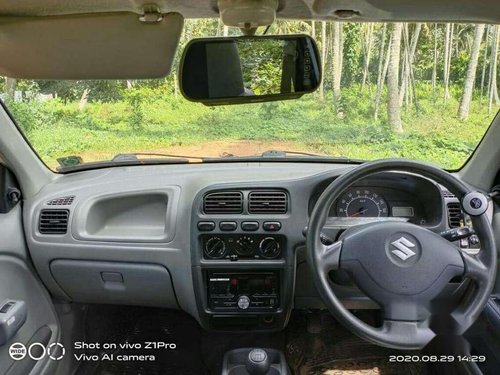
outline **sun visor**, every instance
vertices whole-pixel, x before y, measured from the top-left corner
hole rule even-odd
[[[141,21],[139,15],[132,13],[110,13],[104,14],[39,17],[0,17],[0,76],[29,79],[54,79],[137,79],[156,78],[165,76],[170,73],[184,23],[183,17],[177,13],[164,14],[157,19],[147,22]]]

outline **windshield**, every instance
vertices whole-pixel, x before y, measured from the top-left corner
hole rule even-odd
[[[323,65],[323,81],[319,90],[298,100],[229,106],[209,107],[185,100],[179,91],[177,72],[179,57],[170,76],[159,80],[99,81],[30,81],[0,77],[1,97],[31,144],[46,164],[54,170],[69,165],[111,160],[118,154],[144,153],[133,158],[157,158],[162,154],[188,156],[188,161],[200,163],[199,157],[229,158],[236,156],[260,155],[268,150],[284,150],[336,157],[368,160],[391,157],[401,157],[430,162],[449,169],[460,168],[477,146],[499,108],[500,101],[497,86],[497,64],[500,27],[494,26],[459,24],[411,23],[358,23],[279,21],[269,29],[268,34],[306,33],[311,35],[317,42]],[[186,24],[178,54],[193,37],[236,35],[240,31],[224,28],[218,20],[188,20]],[[256,63],[263,79],[273,79],[272,66],[263,58]],[[258,85],[251,88],[258,93]]]

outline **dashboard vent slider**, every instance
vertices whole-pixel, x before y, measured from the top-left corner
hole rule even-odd
[[[460,227],[463,214],[460,203],[458,202],[450,202],[447,204],[448,218],[448,223],[450,227],[451,228],[455,228]]]
[[[206,194],[203,200],[203,209],[204,213],[209,214],[237,214],[242,213],[243,209],[243,193],[236,191],[230,191],[226,192],[215,192]]]
[[[41,211],[39,219],[39,232],[42,234],[47,234],[51,235],[60,234],[64,234],[67,232],[69,216],[69,210],[45,209]]]
[[[249,212],[252,214],[285,214],[288,208],[287,195],[284,191],[254,191],[249,193]]]

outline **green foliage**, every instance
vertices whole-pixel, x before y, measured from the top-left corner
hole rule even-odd
[[[283,42],[274,40],[267,40],[255,43],[248,41],[243,41],[238,44],[238,49],[241,61],[243,77],[245,87],[251,90],[255,95],[275,94],[280,92],[281,78],[281,73],[283,54]]]
[[[344,85],[349,85],[354,82],[359,82],[359,78],[362,74],[362,69],[360,69],[362,59],[361,42],[360,33],[362,24],[352,23],[345,23],[343,29],[343,37],[345,40],[343,43],[344,63],[342,79]]]
[[[130,113],[128,121],[130,125],[133,130],[138,130],[143,127],[144,117],[142,106],[144,100],[146,95],[143,94],[141,89],[132,88],[127,90],[124,98],[130,109]]]
[[[80,99],[85,89],[88,89],[88,99],[92,101],[114,101],[122,99],[123,90],[127,87],[125,81],[111,80],[91,80],[87,81],[36,81],[37,89],[36,91],[45,94],[51,94],[60,98],[64,101],[75,101]],[[30,83],[34,81],[26,81]]]
[[[53,120],[53,117],[57,115],[52,105],[46,105],[47,103],[37,101],[23,102],[15,101],[9,98],[6,98],[5,103],[12,114],[16,122],[24,132],[29,133],[34,130],[43,128]],[[58,105],[55,101],[53,105]]]
[[[445,105],[432,99],[431,85],[421,84],[417,87],[420,100],[419,114],[413,108],[403,112],[404,134],[400,136],[392,133],[386,122],[384,109],[378,120],[373,120],[373,105],[368,89],[361,95],[359,85],[343,90],[344,113],[340,117],[333,107],[325,104],[334,99],[329,95],[322,103],[316,95],[308,95],[299,100],[226,107],[209,107],[189,102],[165,89],[165,84],[152,88],[139,86],[124,91],[124,100],[105,103],[88,103],[82,112],[78,108],[78,102],[65,103],[62,99],[42,101],[7,102],[8,107],[43,159],[51,166],[56,166],[56,158],[65,155],[82,155],[85,161],[108,159],[120,152],[161,150],[166,153],[173,147],[200,145],[199,155],[214,152],[209,147],[214,142],[225,142],[228,146],[239,141],[262,143],[279,142],[284,148],[354,158],[369,159],[389,157],[404,157],[432,162],[450,168],[459,168],[474,149],[484,133],[492,118],[477,100],[472,103],[471,114],[466,126],[454,117],[458,102],[458,88],[451,87],[452,97]],[[220,148],[219,154],[227,150]]]

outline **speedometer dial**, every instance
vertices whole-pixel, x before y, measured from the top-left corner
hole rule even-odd
[[[344,217],[388,217],[388,207],[386,201],[379,195],[367,189],[355,188],[349,190],[340,197],[337,204],[337,216]]]

